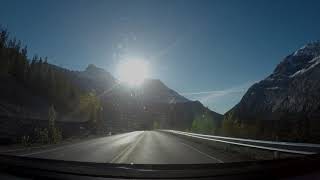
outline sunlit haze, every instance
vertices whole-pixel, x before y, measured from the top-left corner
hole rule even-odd
[[[139,86],[144,80],[148,75],[148,64],[146,61],[138,59],[134,59],[130,60],[124,61],[118,64],[117,71],[119,78],[120,82],[126,83],[131,86]]]

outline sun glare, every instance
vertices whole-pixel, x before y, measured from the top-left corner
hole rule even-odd
[[[141,84],[147,76],[148,72],[148,63],[142,60],[129,60],[123,62],[118,65],[118,72],[120,80],[120,81],[128,84],[132,86],[137,86]]]

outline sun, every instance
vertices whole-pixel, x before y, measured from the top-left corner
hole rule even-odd
[[[148,64],[146,61],[140,60],[129,60],[121,62],[118,66],[118,72],[119,78],[121,82],[126,83],[131,86],[139,86],[144,80],[147,77],[148,73]]]

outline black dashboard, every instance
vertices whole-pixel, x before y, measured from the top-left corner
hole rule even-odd
[[[286,159],[274,160],[255,161],[228,163],[206,164],[193,164],[189,165],[185,164],[158,165],[144,164],[122,164],[96,163],[69,161],[42,159],[5,155],[0,155],[0,179],[320,179],[320,156],[314,155]]]

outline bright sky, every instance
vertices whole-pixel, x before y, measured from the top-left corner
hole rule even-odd
[[[48,56],[50,62],[68,68],[76,70],[83,70],[88,64],[92,63],[104,68],[114,74],[121,59],[129,58],[147,60],[149,65],[148,75],[152,78],[159,78],[171,88],[191,99],[200,101],[214,111],[224,113],[236,104],[251,84],[266,77],[272,71],[282,58],[308,42],[320,39],[320,1],[303,0],[299,1],[259,0],[229,0],[187,1],[161,0],[157,1],[149,0],[118,0],[114,1],[100,0],[79,0],[29,1],[2,0],[0,8],[0,24],[8,28],[12,34],[29,46],[29,55],[36,53],[42,56]]]

